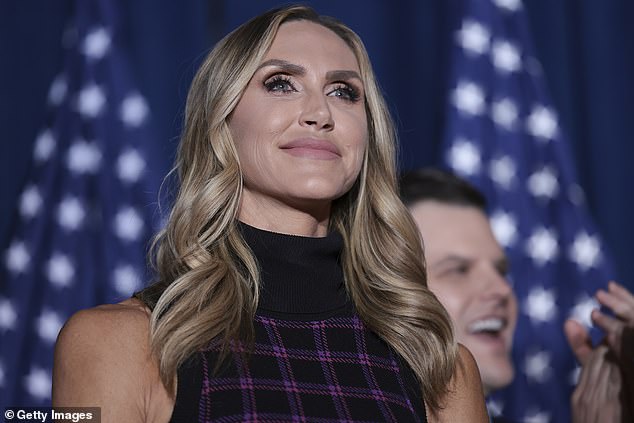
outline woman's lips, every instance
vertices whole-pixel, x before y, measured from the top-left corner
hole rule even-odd
[[[294,140],[280,147],[284,151],[293,156],[311,159],[324,160],[332,160],[341,157],[340,153],[337,147],[332,143],[330,141],[310,138],[303,138]]]

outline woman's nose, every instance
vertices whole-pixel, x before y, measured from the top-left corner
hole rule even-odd
[[[318,130],[330,130],[334,129],[334,122],[330,106],[325,95],[321,93],[307,93],[304,101],[302,104],[302,110],[300,114],[300,125],[304,126],[313,127]]]

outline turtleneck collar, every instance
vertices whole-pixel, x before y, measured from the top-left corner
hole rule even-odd
[[[261,286],[258,313],[291,320],[310,320],[314,318],[321,318],[349,306],[340,259],[343,246],[343,240],[340,234],[334,231],[322,238],[317,238],[283,234],[262,230],[240,222],[239,226],[245,240],[253,252],[259,264],[261,273]]]

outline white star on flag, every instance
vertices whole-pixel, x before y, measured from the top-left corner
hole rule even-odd
[[[497,70],[503,73],[510,73],[519,71],[521,66],[520,54],[517,47],[513,44],[504,40],[497,40],[493,42],[491,52],[493,64]]]
[[[52,83],[48,93],[48,101],[51,105],[58,106],[65,99],[68,89],[68,84],[65,77],[62,75],[57,76]]]
[[[473,175],[479,172],[481,164],[480,153],[473,143],[469,141],[461,139],[458,139],[451,148],[448,153],[448,161],[450,166],[457,172],[462,175]]]
[[[582,232],[577,234],[571,247],[569,253],[570,259],[577,264],[582,271],[586,271],[589,269],[597,266],[601,258],[600,245],[597,238],[589,235],[585,232]]]
[[[94,174],[99,170],[102,157],[101,153],[97,146],[93,143],[89,143],[78,138],[70,147],[67,158],[68,167],[73,173],[80,174]]]
[[[582,188],[577,184],[571,184],[568,189],[568,197],[573,204],[577,206],[581,206],[585,204],[585,195]]]
[[[7,268],[11,273],[16,274],[20,274],[26,271],[28,266],[30,262],[30,255],[24,243],[19,241],[14,241],[10,246],[7,251],[5,259]]]
[[[36,186],[30,184],[23,192],[20,199],[20,213],[23,218],[28,219],[32,218],[40,211],[43,201],[40,193]]]
[[[498,7],[507,11],[514,12],[520,9],[522,5],[521,0],[493,0],[493,3]]]
[[[58,208],[57,215],[58,223],[65,229],[71,231],[77,230],[82,224],[86,214],[82,205],[78,199],[74,197],[66,197],[60,204]]]
[[[517,238],[517,223],[514,216],[501,210],[494,211],[490,218],[490,223],[494,234],[497,240],[503,247],[507,248],[513,245]]]
[[[9,330],[14,328],[17,318],[17,313],[14,307],[9,300],[4,298],[0,298],[0,331],[4,331]]]
[[[510,189],[516,174],[516,165],[510,156],[503,156],[498,158],[491,160],[489,168],[489,173],[492,180],[501,187],[507,190]]]
[[[508,98],[503,98],[492,103],[491,110],[491,117],[494,123],[500,127],[508,131],[515,129],[518,116],[518,111],[515,102]]]
[[[486,405],[489,415],[493,417],[498,417],[502,415],[503,409],[503,405],[500,400],[488,399],[486,403]]]
[[[125,241],[135,241],[140,237],[144,226],[143,221],[136,210],[130,207],[123,207],[116,215],[114,225],[115,232],[118,237]]]
[[[484,93],[481,87],[475,83],[468,81],[460,81],[457,86],[452,95],[453,102],[457,109],[460,111],[470,115],[479,115],[483,113],[485,109]]]
[[[140,288],[141,283],[139,275],[133,267],[129,265],[118,266],[114,271],[114,287],[121,295],[128,296],[132,295],[134,292]]]
[[[126,97],[121,104],[119,114],[121,119],[127,127],[138,127],[145,121],[149,113],[149,108],[144,98],[137,92]]]
[[[552,140],[556,137],[558,130],[558,125],[556,116],[553,110],[542,105],[535,105],[527,119],[527,128],[528,132],[539,140],[546,141]]]
[[[533,196],[547,199],[551,199],[555,197],[559,190],[559,186],[556,173],[550,166],[545,166],[531,174],[528,180],[527,186],[529,191]]]
[[[552,290],[547,290],[539,286],[531,288],[531,289],[524,302],[524,313],[528,315],[533,323],[545,323],[551,321],[556,315],[556,310],[555,297]]]
[[[468,53],[478,55],[484,54],[489,47],[490,34],[487,28],[476,21],[468,19],[463,21],[461,29],[456,34],[458,44]]]
[[[74,267],[68,257],[60,253],[56,253],[48,260],[46,267],[46,273],[49,280],[53,285],[59,288],[67,287],[71,284],[75,271]]]
[[[111,37],[109,31],[102,27],[94,28],[85,36],[82,46],[82,53],[92,60],[98,60],[104,57],[109,50],[111,45]]]
[[[546,351],[539,351],[537,352],[527,354],[524,365],[524,372],[529,379],[539,383],[545,383],[550,377],[552,373],[550,354]]]
[[[100,114],[106,104],[106,98],[102,89],[96,84],[92,83],[83,88],[79,93],[77,101],[77,108],[81,115],[86,118],[95,118]]]
[[[34,157],[36,162],[43,162],[49,159],[54,151],[56,146],[56,142],[54,137],[51,131],[47,129],[41,132],[37,137],[35,143],[34,153]]]
[[[45,370],[38,367],[33,367],[25,379],[26,388],[29,394],[34,398],[40,400],[51,399],[51,390],[52,382],[50,374]]]
[[[145,161],[136,149],[128,149],[121,154],[117,160],[116,168],[118,177],[126,183],[133,183],[138,181],[146,166]]]
[[[594,309],[598,309],[600,306],[598,302],[593,298],[589,297],[586,295],[580,299],[573,308],[570,315],[571,318],[582,324],[587,328],[590,328],[592,325],[591,317],[591,313]]]
[[[548,412],[537,409],[538,410],[531,410],[527,412],[523,420],[523,423],[550,423],[551,419],[550,415]]]
[[[552,261],[558,254],[559,249],[556,237],[553,231],[542,227],[535,229],[527,241],[526,248],[528,254],[538,266],[542,266],[546,263]]]
[[[36,323],[38,335],[44,340],[51,344],[55,343],[58,334],[64,324],[64,320],[56,313],[48,310],[44,310],[37,319]]]
[[[541,78],[543,77],[543,69],[540,62],[534,57],[529,56],[525,58],[525,67],[528,73],[529,73],[536,77]]]

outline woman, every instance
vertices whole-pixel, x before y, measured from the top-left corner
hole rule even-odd
[[[180,180],[179,191],[166,228],[156,237],[157,282],[124,303],[80,312],[69,320],[57,341],[53,399],[55,406],[101,406],[103,421],[424,421],[426,413],[429,421],[487,421],[477,368],[466,348],[456,346],[448,315],[426,288],[421,246],[415,227],[396,193],[394,133],[361,40],[347,27],[308,8],[294,6],[268,12],[242,25],[222,40],[208,56],[195,77],[188,97],[185,128],[176,164]]]

